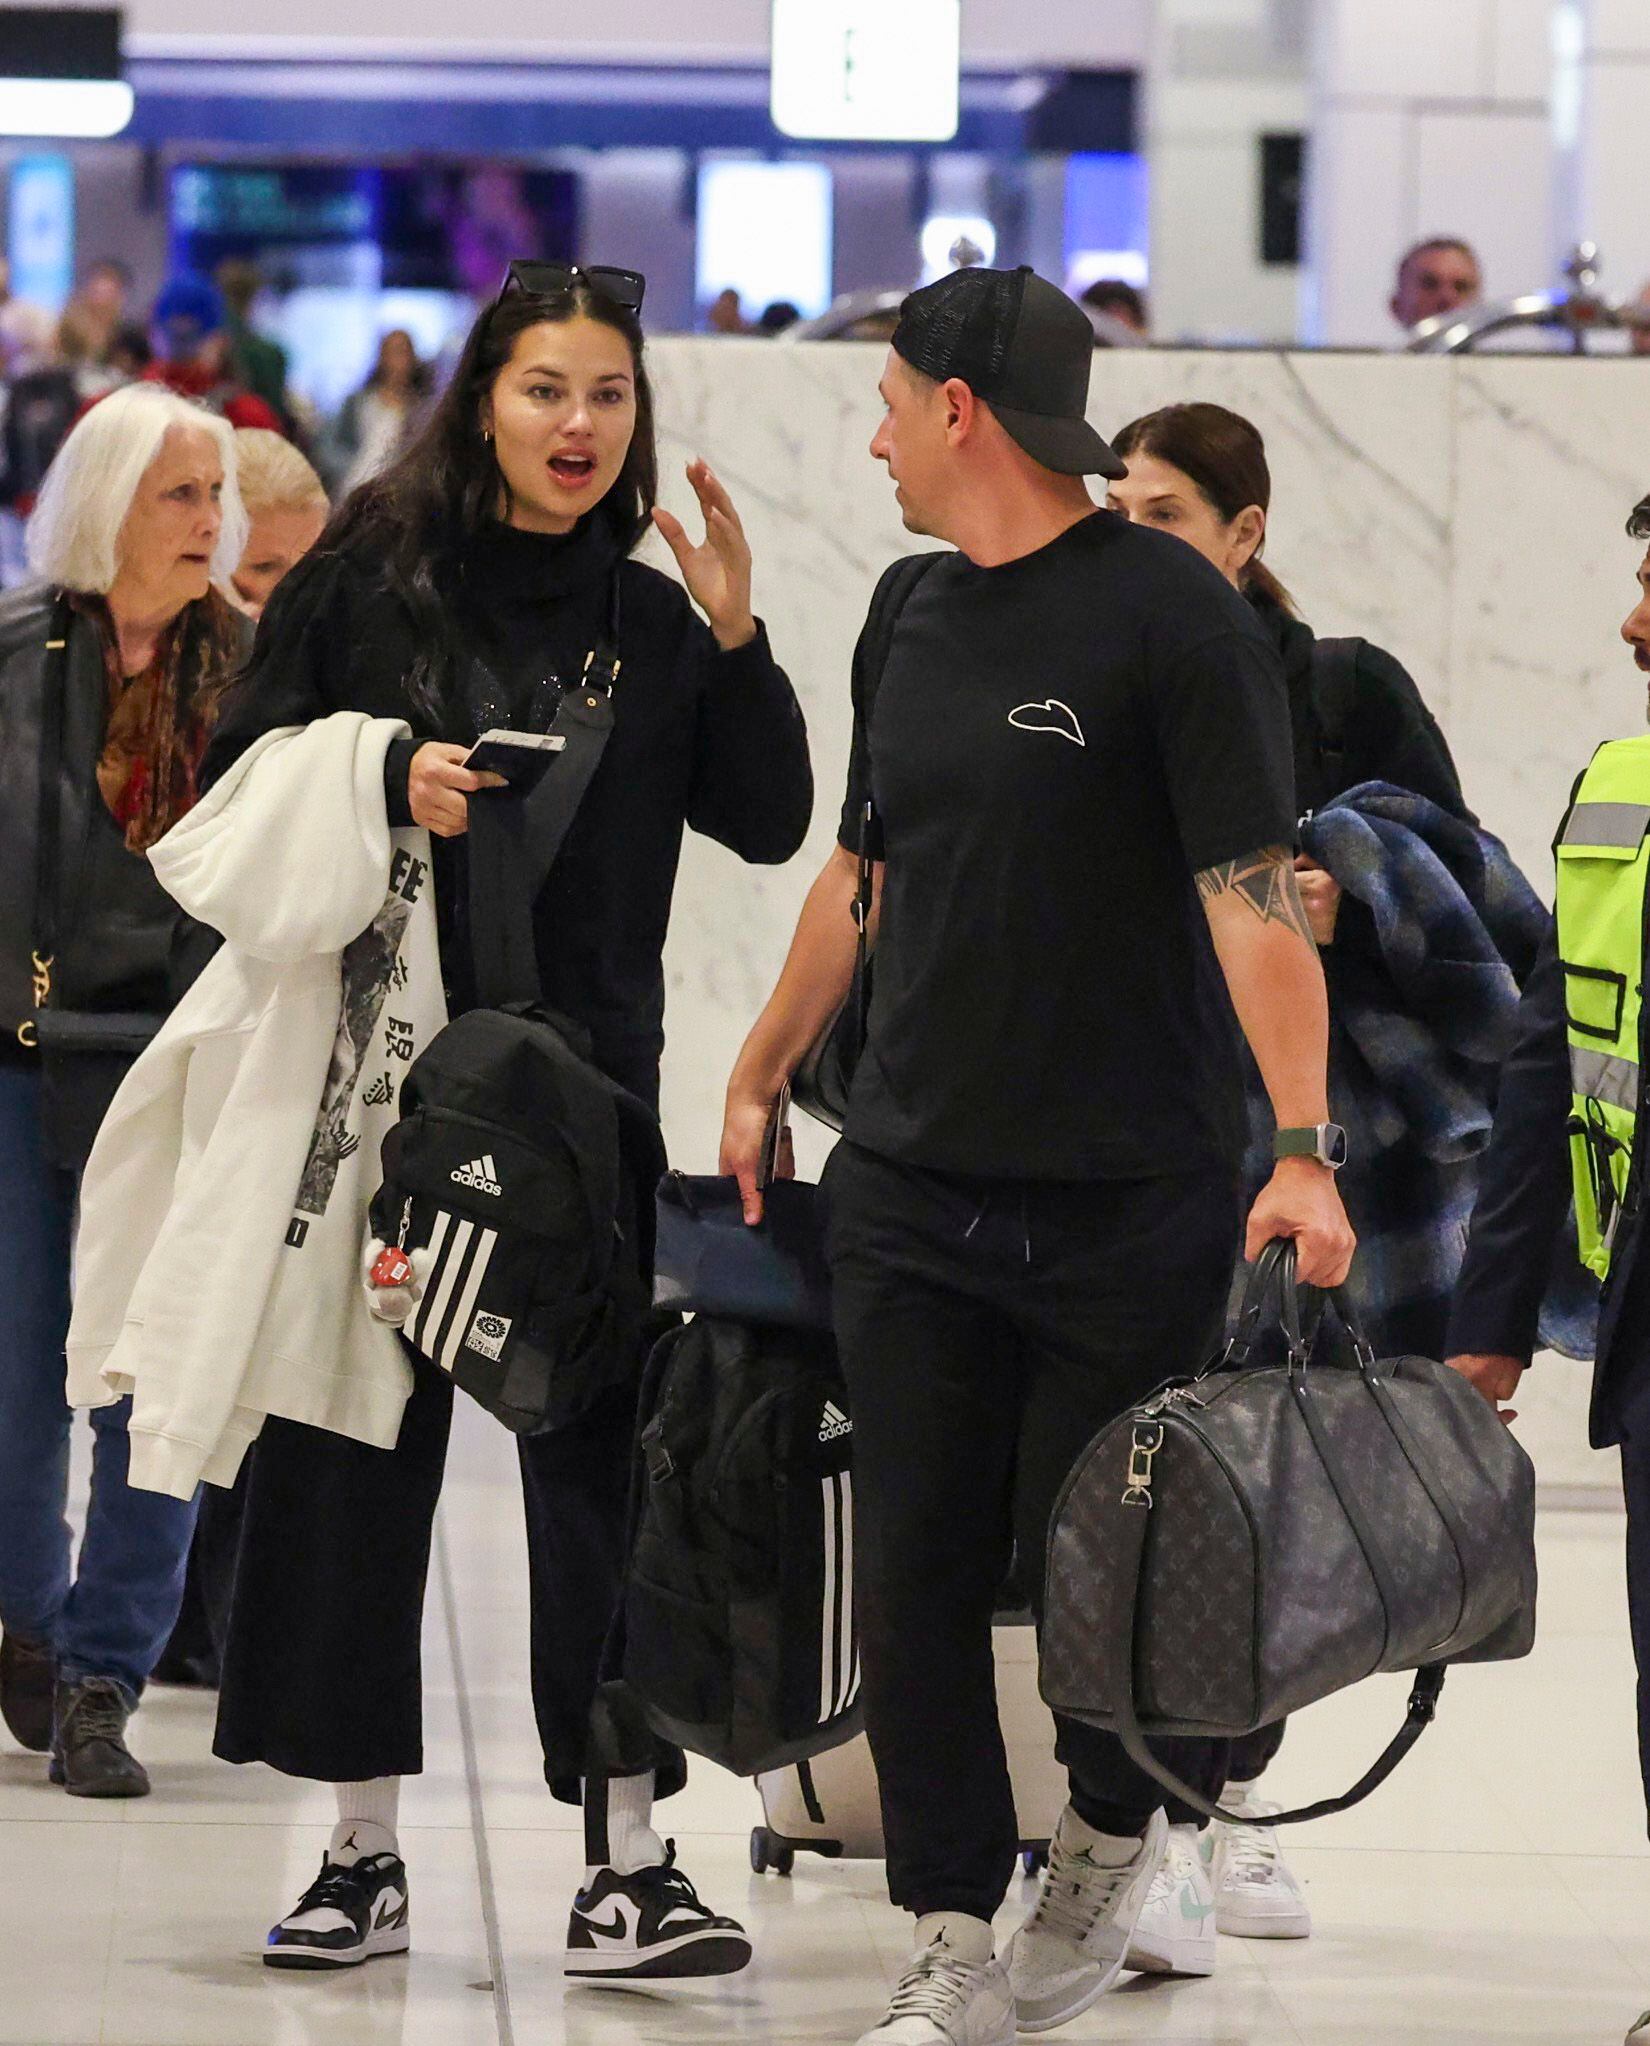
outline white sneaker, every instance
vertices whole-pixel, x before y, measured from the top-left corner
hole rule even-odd
[[[1053,2030],[1088,2009],[1119,1978],[1134,1929],[1167,1848],[1169,1829],[1163,1812],[1155,1813],[1135,1859],[1117,1868],[1096,1863],[1087,1849],[1076,1846],[1067,1811],[1051,1843],[1050,1858],[1033,1912],[1014,1938],[1006,1959],[1020,2030],[1030,2032]]]
[[[1211,1878],[1212,1840],[1190,1825],[1170,1826],[1168,1847],[1130,1941],[1124,1966],[1133,1972],[1187,1976],[1208,1976],[1214,1972],[1217,1955],[1215,1906]]]
[[[947,1945],[944,1934],[918,1948],[897,1987],[884,2020],[860,2039],[857,2046],[1015,2046],[1016,2034],[1014,1999],[1003,1963],[993,1958],[976,1963],[965,1960]]]
[[[1264,1821],[1279,1808],[1254,1796],[1252,1785],[1233,1785],[1226,1806],[1241,1812],[1251,1823],[1233,1825],[1218,1821],[1210,1828],[1214,1842],[1211,1870],[1218,1932],[1248,1938],[1298,1939],[1310,1936],[1312,1918],[1298,1881],[1283,1858],[1276,1830]]]

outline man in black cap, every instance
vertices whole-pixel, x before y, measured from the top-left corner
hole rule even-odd
[[[1004,1963],[995,1959],[991,1922],[1015,1864],[1018,1830],[995,1705],[990,1621],[1012,1550],[1038,1604],[1049,1515],[1072,1462],[1103,1424],[1167,1377],[1199,1367],[1215,1341],[1240,1241],[1241,1091],[1231,1008],[1253,1048],[1279,1121],[1277,1173],[1249,1216],[1247,1249],[1293,1237],[1305,1279],[1338,1284],[1354,1244],[1332,1177],[1345,1141],[1327,1118],[1325,985],[1293,878],[1294,805],[1285,681],[1246,603],[1185,543],[1096,509],[1084,479],[1125,470],[1084,418],[1094,341],[1083,311],[1032,272],[968,269],[908,298],[879,387],[887,411],[870,449],[890,470],[907,527],[955,547],[885,575],[854,662],[855,734],[840,844],[809,896],[784,973],[731,1078],[722,1159],[758,1220],[757,1159],[781,1087],[843,1000],[852,979],[858,843],[869,817],[878,886],[874,1000],[845,1133],[828,1169],[836,1317],[855,1426],[856,1571],[867,1723],[881,1787],[891,1897],[918,1917],[916,1952],[886,2015],[860,2046],[998,2046],[1073,2018],[1115,1981],[1169,1843],[1163,1795],[1110,1735],[1062,1721],[1057,1749],[1072,1783],[1039,1902]],[[1227,1773],[1223,1746],[1186,1740],[1163,1744],[1178,1773],[1215,1792]]]

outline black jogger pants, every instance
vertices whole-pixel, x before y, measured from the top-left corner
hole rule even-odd
[[[994,1692],[991,1626],[994,1601],[1016,1545],[1035,1614],[1040,1618],[1048,1523],[1055,1499],[1077,1456],[1104,1424],[1163,1380],[1201,1367],[1218,1338],[1241,1221],[1236,1176],[1206,1171],[1131,1181],[981,1182],[900,1166],[843,1143],[827,1169],[836,1324],[855,1426],[856,1575],[866,1719],[881,1788],[891,1898],[914,1913],[955,1910],[990,1919],[1008,1889],[1019,1837]],[[1060,1720],[1057,1744],[1079,1816],[1108,1833],[1140,1832],[1166,1797],[1109,1733]],[[1153,1745],[1201,1793],[1216,1797],[1226,1781],[1229,1743],[1178,1738]]]

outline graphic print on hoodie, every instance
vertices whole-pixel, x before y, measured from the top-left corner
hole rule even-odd
[[[297,1196],[289,1246],[302,1249],[309,1222],[325,1214],[336,1184],[340,1164],[360,1146],[360,1135],[346,1128],[359,1083],[392,987],[405,984],[399,952],[415,906],[430,875],[427,863],[398,849],[392,863],[389,892],[372,923],[344,949],[341,962],[341,1002],[338,1032]],[[374,1106],[393,1102],[396,1085],[390,1062],[410,1060],[414,1034],[411,1025],[393,1016],[384,1019],[385,1068],[367,1093]]]

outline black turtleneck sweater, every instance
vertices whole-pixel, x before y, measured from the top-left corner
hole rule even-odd
[[[471,551],[446,598],[466,659],[436,717],[414,702],[407,681],[419,646],[414,620],[369,559],[335,552],[309,557],[282,583],[263,616],[251,669],[228,700],[204,768],[207,785],[264,732],[350,709],[408,721],[414,737],[393,747],[385,775],[391,824],[407,824],[407,768],[418,745],[435,738],[466,744],[490,726],[544,730],[605,625],[614,575],[619,576],[621,673],[614,695],[614,733],[535,910],[538,961],[546,1002],[587,1026],[600,1067],[652,1104],[657,1100],[664,1006],[662,955],[684,826],[714,838],[751,863],[782,864],[799,849],[811,819],[813,788],[801,709],[761,630],[750,645],[724,654],[675,581],[623,556],[603,527],[589,518],[564,539],[490,525]],[[444,974],[455,1010],[470,1002],[471,968],[463,933],[466,874],[463,840],[433,840]]]

